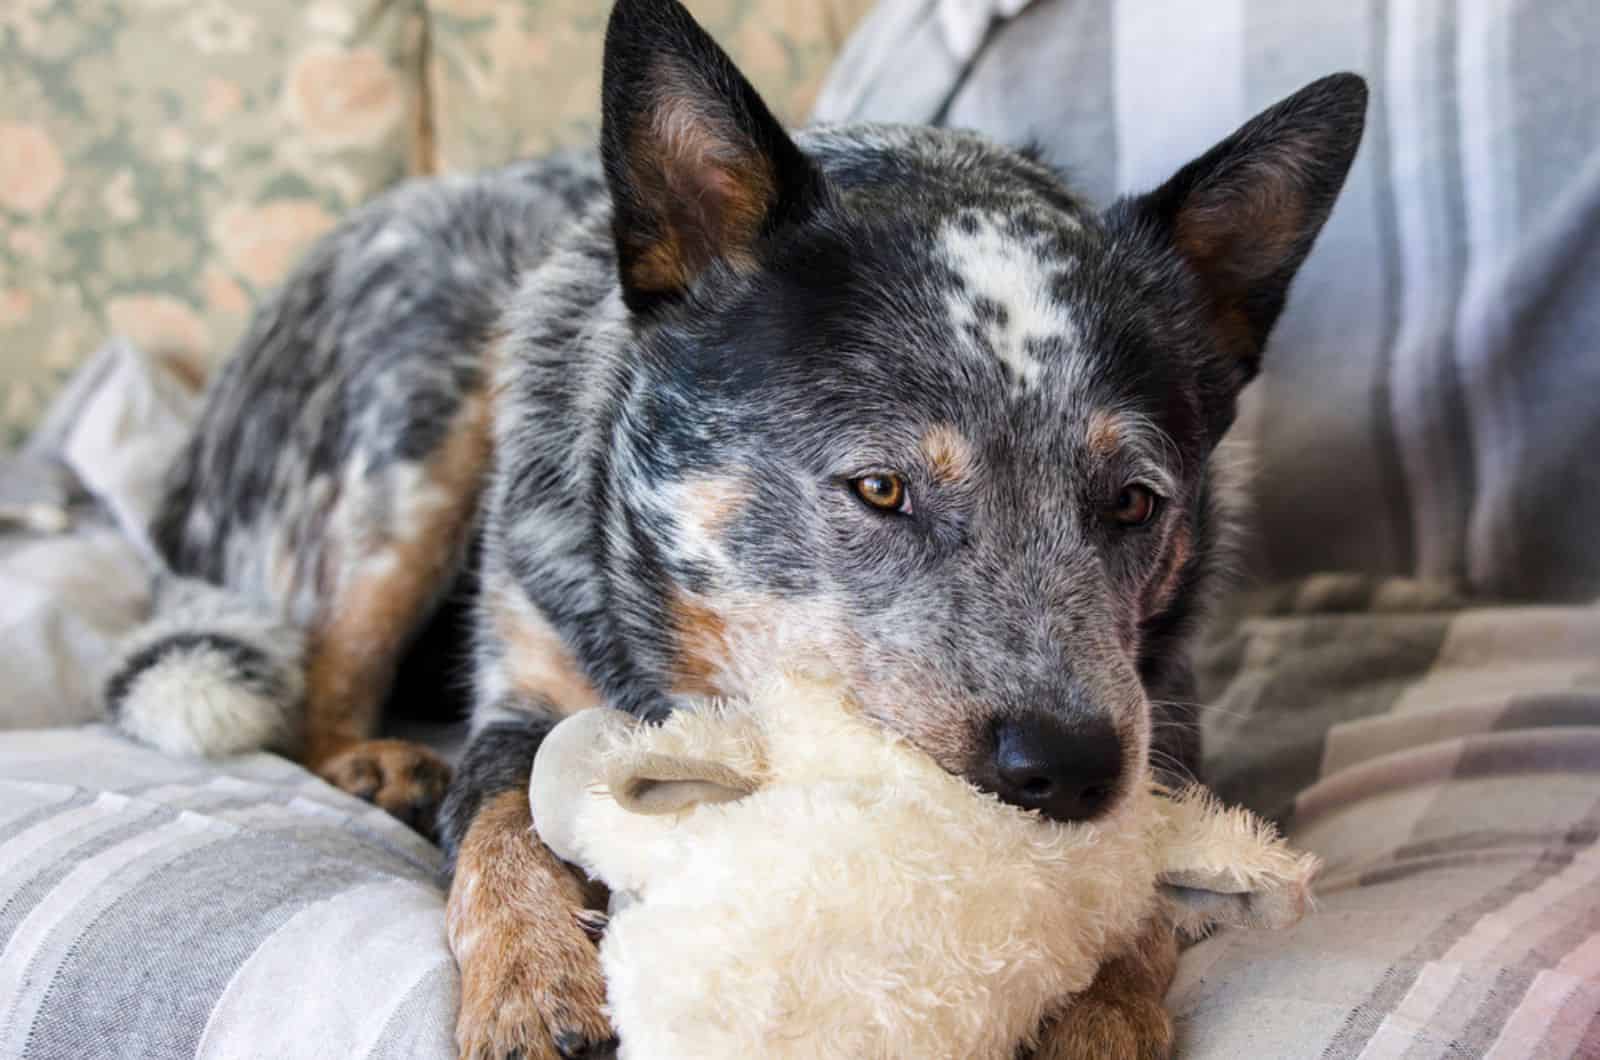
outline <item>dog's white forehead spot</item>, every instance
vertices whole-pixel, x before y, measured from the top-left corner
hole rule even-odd
[[[416,241],[412,234],[397,225],[391,224],[383,227],[372,239],[367,248],[370,253],[379,256],[386,256],[413,249]]]
[[[1044,250],[1039,242],[1007,231],[996,217],[968,213],[946,225],[940,236],[946,262],[963,281],[964,287],[950,291],[946,301],[952,324],[965,349],[978,356],[991,350],[1008,372],[1019,394],[1036,389],[1044,368],[1035,351],[1043,343],[1074,345],[1079,331],[1068,310],[1050,293],[1054,279],[1077,263]]]

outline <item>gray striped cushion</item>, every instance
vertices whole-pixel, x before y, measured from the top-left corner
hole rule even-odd
[[[1221,1060],[1249,1057],[1600,1057],[1600,607],[1466,608],[1451,590],[1415,582],[1325,575],[1264,592],[1205,646],[1210,774],[1224,793],[1284,818],[1294,839],[1327,859],[1319,911],[1290,933],[1223,933],[1188,951],[1171,995],[1185,1056]],[[0,734],[0,1056],[26,1058],[118,1056],[448,1056],[457,982],[443,934],[437,851],[386,817],[279,759],[260,754],[219,765],[165,759],[94,727]]]
[[[1208,775],[1222,792],[1285,819],[1292,839],[1325,858],[1318,912],[1286,935],[1222,934],[1187,953],[1170,997],[1189,1055],[1211,1057],[1427,1058],[1600,1057],[1600,607],[1463,608],[1453,593],[1430,584],[1325,575],[1262,593],[1250,602],[1246,617],[1214,638],[1203,655],[1208,683]]]
[[[439,851],[378,810],[342,794],[281,759],[259,754],[221,764],[177,761],[131,745],[103,728],[9,732],[0,737],[0,1056],[22,1060],[82,1060],[89,1057],[450,1057],[457,977],[444,935]]]

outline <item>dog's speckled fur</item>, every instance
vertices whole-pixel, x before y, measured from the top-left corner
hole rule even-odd
[[[475,737],[441,810],[440,833],[457,860],[451,910],[469,990],[459,1033],[465,1054],[574,1055],[603,1025],[589,1000],[559,999],[549,975],[583,978],[575,942],[513,936],[509,912],[573,892],[553,858],[528,849],[517,874],[496,863],[508,845],[535,843],[497,796],[521,782],[548,719],[601,702],[650,717],[704,693],[733,693],[787,655],[821,655],[855,681],[870,712],[955,771],[989,784],[998,722],[1041,712],[1061,727],[1112,726],[1123,758],[1187,769],[1197,758],[1183,640],[1223,543],[1225,504],[1212,456],[1298,267],[1328,212],[1358,142],[1366,92],[1357,77],[1327,78],[1271,110],[1153,193],[1096,214],[1036,160],[962,133],[897,127],[816,128],[790,140],[722,53],[673,0],[622,0],[608,30],[601,158],[571,156],[400,188],[356,213],[314,251],[260,314],[213,388],[197,435],[178,465],[154,534],[176,572],[227,587],[238,615],[215,634],[285,625],[305,638],[303,743],[309,764],[361,791],[430,795],[438,761],[371,740],[384,699],[448,697],[451,682],[393,681],[411,643],[434,643],[443,617],[468,616]],[[109,684],[112,710],[147,722],[154,710],[139,675],[164,655],[147,636]],[[910,511],[885,515],[852,495],[851,478],[885,470],[904,476]],[[1149,525],[1126,528],[1107,516],[1131,482],[1162,498]],[[238,748],[202,726],[180,745],[205,752]],[[211,640],[212,660],[244,657]],[[430,807],[391,807],[422,822]]]

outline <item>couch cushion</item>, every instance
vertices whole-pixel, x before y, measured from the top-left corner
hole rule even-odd
[[[439,851],[379,810],[345,795],[281,759],[259,754],[216,764],[170,759],[94,728],[8,733],[0,743],[0,1055],[25,1060],[62,1060],[91,1056],[158,1058],[308,1057],[451,1058],[458,980],[445,937]]]
[[[53,385],[110,334],[128,335],[152,353],[206,358],[225,353],[257,299],[276,284],[304,246],[346,210],[405,173],[413,92],[407,84],[415,22],[392,11],[362,29],[372,0],[212,0],[125,3],[99,0],[68,4],[7,0],[0,16],[0,440],[16,440],[36,419]]]
[[[87,361],[61,392],[23,452],[0,459],[0,611],[0,641],[7,645],[0,673],[0,730],[65,725],[102,719],[100,683],[122,637],[148,617],[150,576],[146,560],[151,548],[143,531],[155,514],[163,472],[187,438],[199,399],[183,378],[127,341],[111,341]]]
[[[1600,610],[1592,608],[1469,608],[1436,587],[1335,578],[1291,585],[1210,647],[1206,668],[1221,690],[1210,723],[1213,771],[1230,795],[1284,809],[1292,839],[1326,859],[1318,910],[1290,932],[1222,932],[1186,952],[1170,997],[1185,1058],[1588,1057],[1600,1050]],[[25,1059],[88,1056],[448,1056],[457,985],[444,938],[438,853],[388,817],[266,754],[212,764],[169,759],[92,728],[6,734],[0,741],[0,1054]],[[1260,763],[1281,759],[1282,781]]]
[[[1474,607],[1443,585],[1327,575],[1263,591],[1247,601],[1247,616],[1215,637],[1202,655],[1207,682],[1207,775],[1223,795],[1284,818],[1292,840],[1325,858],[1317,913],[1284,935],[1226,933],[1187,953],[1170,997],[1188,1057],[1582,1057],[1600,1055],[1600,708],[1600,607]]]
[[[430,0],[432,72],[437,160],[442,170],[469,171],[558,148],[595,145],[598,132],[602,45],[608,5],[586,0]],[[804,119],[826,70],[857,18],[871,5],[869,0],[686,0],[688,8],[734,57],[781,119],[794,123]]]

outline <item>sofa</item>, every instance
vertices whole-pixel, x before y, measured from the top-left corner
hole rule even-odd
[[[1266,814],[1326,861],[1317,912],[1285,934],[1220,933],[1187,950],[1169,998],[1185,1057],[1600,1056],[1600,552],[1597,541],[1600,350],[1600,97],[1586,60],[1600,40],[1600,9],[1584,0],[1449,7],[1388,0],[1360,6],[1237,0],[883,0],[866,3],[691,2],[789,119],[919,121],[976,127],[1006,142],[1034,142],[1097,202],[1151,183],[1280,94],[1334,68],[1366,72],[1374,88],[1368,135],[1345,195],[1295,289],[1227,449],[1254,467],[1240,588],[1219,603],[1199,642],[1209,783]],[[271,754],[211,762],[172,759],[130,744],[102,723],[94,690],[110,651],[148,606],[144,522],[212,364],[295,255],[345,208],[406,176],[465,170],[592,137],[603,5],[573,0],[224,0],[79,3],[19,0],[0,11],[0,402],[12,448],[0,468],[0,1057],[448,1057],[457,983],[444,936],[440,852],[401,825]],[[455,731],[407,731],[449,748]]]
[[[0,7],[0,373],[0,439],[17,445],[40,420],[52,395],[108,334],[121,335],[199,375],[227,352],[258,299],[275,285],[306,246],[351,207],[406,177],[475,170],[528,154],[594,142],[606,4],[586,0],[10,0]],[[869,0],[690,0],[696,16],[728,46],[783,118],[802,122],[831,61]]]

